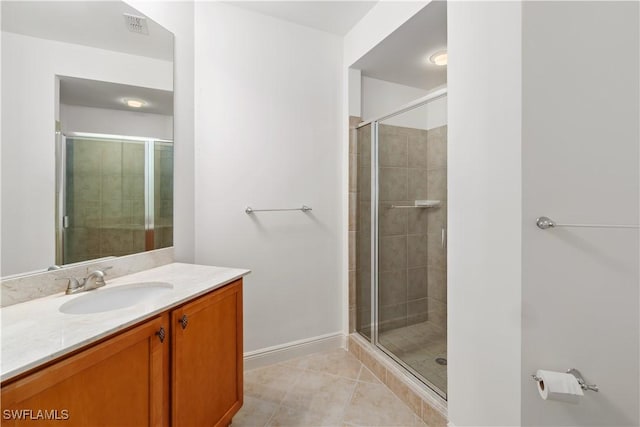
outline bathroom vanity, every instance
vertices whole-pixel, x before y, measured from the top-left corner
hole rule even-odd
[[[2,309],[2,409],[3,425],[11,425],[63,423],[70,426],[104,425],[227,426],[242,405],[243,387],[242,336],[242,278],[249,270],[232,269],[174,263],[112,280],[103,288],[74,295],[55,295],[8,307]],[[164,290],[138,301],[129,296],[134,305],[107,310],[102,307],[83,306],[91,313],[69,314],[66,308],[72,303],[79,307],[103,294],[108,302],[108,293],[133,295],[128,291],[160,283],[170,285]]]

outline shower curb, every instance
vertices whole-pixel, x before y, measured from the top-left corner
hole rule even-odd
[[[351,333],[348,338],[348,351],[364,364],[368,369],[430,427],[444,427],[448,426],[447,411],[447,402],[415,379],[402,371],[390,362],[389,357],[380,350],[374,347],[357,333]]]

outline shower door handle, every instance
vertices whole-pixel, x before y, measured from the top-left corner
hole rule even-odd
[[[446,249],[446,230],[443,226],[443,228],[441,228],[441,245],[443,249]]]

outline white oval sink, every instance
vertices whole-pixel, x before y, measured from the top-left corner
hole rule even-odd
[[[114,310],[132,306],[170,291],[174,287],[170,283],[162,282],[143,282],[109,288],[107,287],[89,291],[85,294],[61,305],[59,311],[66,314],[87,314],[96,313]]]

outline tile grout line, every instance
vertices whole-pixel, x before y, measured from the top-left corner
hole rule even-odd
[[[351,404],[356,389],[359,383],[360,383],[359,379],[361,375],[364,365],[358,360],[360,364],[360,368],[357,377],[356,381],[354,381],[353,387],[351,391],[350,395],[342,409],[341,423],[345,425],[345,418],[348,406]]]
[[[343,349],[348,357],[353,357],[360,365],[356,378],[351,378],[341,375],[327,372],[320,370],[316,370],[306,367],[302,368],[285,364],[289,361],[281,362],[277,364],[288,368],[292,368],[301,371],[298,375],[293,386],[286,392],[284,396],[279,402],[273,412],[264,425],[264,427],[268,427],[281,408],[296,410],[300,410],[300,408],[290,406],[284,403],[294,388],[299,382],[304,373],[309,373],[325,375],[336,378],[349,381],[353,383],[353,388],[349,397],[343,408],[341,420],[343,420],[347,407],[350,403],[358,383],[363,382],[358,379],[364,367],[363,363],[346,350]],[[309,356],[302,356],[299,358],[305,358]],[[295,358],[290,360],[295,360]]]
[[[393,395],[401,401],[404,405],[408,407],[410,411],[416,415],[418,419],[428,426],[428,424],[422,416],[422,405],[426,402],[429,406],[433,406],[422,397],[420,397],[421,402],[420,411],[419,415],[413,411],[409,405],[386,384],[386,382],[381,380],[383,386],[390,390]],[[364,351],[368,351],[365,347],[358,342],[354,342],[360,349],[360,355]],[[389,374],[389,370],[385,366],[385,381],[387,375]],[[398,378],[395,372],[390,373],[397,379]],[[374,371],[372,371],[374,375],[380,380],[380,378],[376,375]],[[365,367],[364,362],[362,362]]]
[[[282,398],[279,401],[277,406],[263,427],[268,427],[275,416],[284,405],[286,409],[286,407],[283,403],[290,393],[293,388],[298,382],[302,374],[307,371],[305,370],[307,369],[284,365],[287,369],[291,369],[291,368],[303,371],[298,373],[293,386],[289,388]],[[283,362],[278,363],[282,364]]]

